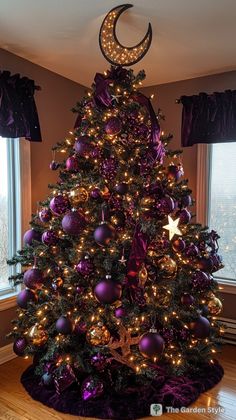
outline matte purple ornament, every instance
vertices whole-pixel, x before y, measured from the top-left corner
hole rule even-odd
[[[101,192],[99,188],[93,188],[95,189],[91,190],[90,195],[91,198],[94,199],[99,199],[101,196]]]
[[[174,251],[178,252],[182,252],[185,248],[186,245],[184,240],[180,239],[176,239],[176,240],[172,242],[172,247],[174,250]]]
[[[115,178],[117,171],[118,163],[116,159],[112,157],[102,160],[104,161],[101,164],[101,173],[103,177],[109,180],[111,180]]]
[[[110,241],[113,237],[114,235],[114,231],[112,227],[106,223],[105,222],[103,223],[95,229],[94,234],[94,238],[97,243],[101,246],[108,245]]]
[[[57,162],[53,160],[50,164],[50,169],[54,171],[58,169],[59,167],[59,163],[57,163]]]
[[[195,257],[199,254],[199,250],[197,246],[192,243],[193,244],[191,244],[187,247],[185,249],[185,253],[187,257]]]
[[[24,309],[27,309],[27,304],[30,302],[36,303],[36,298],[35,294],[32,290],[25,288],[27,289],[22,290],[17,296],[17,302],[18,306],[19,306]]]
[[[85,379],[82,384],[81,389],[81,394],[84,401],[88,401],[88,400],[96,398],[102,395],[104,391],[104,385],[102,381],[97,377],[91,375]]]
[[[150,332],[143,334],[140,340],[139,344],[139,348],[140,352],[144,357],[149,358],[153,358],[157,357],[161,355],[164,349],[164,341],[162,337],[156,332],[151,332],[150,330]]]
[[[187,207],[192,205],[192,199],[190,195],[187,195],[181,198],[181,206],[183,207]]]
[[[167,196],[162,198],[158,201],[156,206],[157,208],[161,213],[166,215],[170,213],[174,210],[175,206],[174,201],[171,197]]]
[[[33,229],[29,229],[31,230],[26,231],[23,238],[23,241],[25,245],[33,245],[33,241],[37,241],[40,242],[41,240],[41,234],[37,231]]]
[[[71,156],[67,158],[66,163],[66,169],[69,171],[78,171],[78,161],[76,157],[75,156]]]
[[[193,304],[195,300],[193,296],[188,293],[184,293],[181,297],[181,303],[184,305],[189,306]]]
[[[122,182],[120,183],[115,185],[115,189],[118,194],[123,195],[127,193],[128,191],[128,184],[124,182]]]
[[[198,338],[203,339],[208,337],[210,333],[210,323],[207,318],[204,317],[200,315],[198,319],[193,323],[192,322],[191,327],[194,337]]]
[[[91,365],[97,369],[99,371],[103,371],[106,364],[106,358],[103,354],[99,353],[95,354],[97,355],[92,356],[91,361]]]
[[[74,148],[77,154],[81,156],[84,156],[89,154],[91,150],[91,141],[90,137],[85,135],[86,136],[81,136],[77,139],[75,143]]]
[[[118,134],[121,130],[122,126],[121,120],[117,117],[110,117],[106,123],[105,126],[105,132],[109,135],[114,135]]]
[[[31,289],[35,289],[40,288],[43,282],[43,274],[41,270],[35,267],[31,269],[26,270],[24,274],[23,279],[25,286]]]
[[[85,257],[84,259],[80,260],[76,267],[77,272],[83,276],[88,276],[93,273],[94,269],[94,265],[92,261],[88,258]]]
[[[111,304],[120,299],[122,294],[122,288],[121,284],[118,283],[111,280],[110,276],[106,276],[109,277],[101,281],[95,286],[94,290],[94,294],[96,298],[100,303],[105,304]]]
[[[121,307],[119,307],[115,309],[115,317],[118,318],[122,318],[126,316],[127,314],[125,308]]]
[[[186,224],[190,222],[191,218],[191,214],[187,209],[183,209],[179,211],[176,214],[176,215],[180,220],[180,224]]]
[[[61,316],[57,321],[56,324],[56,328],[57,332],[66,335],[71,334],[73,330],[73,326],[72,322],[69,318],[65,316]]]
[[[73,236],[76,235],[80,234],[86,223],[84,215],[77,211],[70,211],[63,217],[62,222],[62,227],[64,231],[68,234]]]
[[[18,338],[14,341],[13,348],[14,353],[18,356],[23,356],[24,354],[24,352],[28,344],[26,339],[25,337],[22,337]]]
[[[51,209],[44,208],[46,209],[42,209],[39,213],[39,217],[41,221],[41,222],[46,223],[47,223],[51,220],[52,216],[52,214],[50,210]]]
[[[70,208],[70,204],[68,198],[62,195],[58,195],[53,198],[52,199],[50,202],[50,208],[53,212],[55,214],[59,216],[63,214]]]
[[[56,234],[53,230],[48,230],[44,232],[42,236],[42,241],[45,245],[49,246],[52,245],[56,245],[59,239]]]

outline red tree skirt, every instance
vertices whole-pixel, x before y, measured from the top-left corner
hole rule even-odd
[[[163,409],[168,406],[179,408],[188,406],[196,400],[200,394],[211,388],[220,381],[224,373],[223,368],[216,360],[215,363],[202,366],[201,370],[196,374],[187,375],[176,377],[172,377],[165,375],[164,370],[159,370],[158,379],[154,381],[147,387],[130,388],[121,394],[107,393],[100,397],[86,402],[82,400],[78,386],[74,384],[60,395],[56,393],[54,388],[47,388],[40,383],[40,378],[34,374],[34,366],[29,366],[22,375],[21,380],[24,387],[32,398],[58,411],[84,417],[94,417],[104,419],[130,420],[144,417],[150,415],[150,405],[156,403],[163,404]]]

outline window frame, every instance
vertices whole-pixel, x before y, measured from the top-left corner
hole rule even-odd
[[[212,144],[197,144],[197,179],[196,202],[196,222],[208,226],[210,207],[209,196],[210,198],[211,172],[211,168]],[[222,278],[218,275],[219,276],[214,276],[218,282],[220,290],[221,290],[225,293],[236,294],[236,281]]]
[[[13,198],[13,206],[10,205],[10,199],[8,202],[8,212],[10,219],[10,224],[9,235],[14,235],[15,239],[14,243],[10,240],[11,248],[9,251],[10,257],[18,250],[22,248],[22,232],[28,229],[28,224],[31,217],[31,165],[30,142],[22,138],[18,139],[8,139],[9,143],[9,147],[7,148],[8,158],[10,162],[13,162],[13,166],[8,170],[8,179],[10,180],[9,185],[11,189],[10,192]],[[19,291],[21,287],[13,288],[9,287],[10,288],[0,290],[0,311],[5,310],[16,305],[16,295]],[[11,269],[12,274],[16,271],[17,267],[12,266]],[[18,215],[16,218],[14,213],[15,209]],[[15,171],[16,166],[18,166],[19,171]],[[18,173],[20,173],[20,179],[18,179]]]

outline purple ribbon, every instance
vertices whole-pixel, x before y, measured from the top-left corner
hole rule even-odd
[[[96,73],[94,80],[95,84],[95,89],[94,100],[97,106],[103,106],[108,107],[112,105],[112,98],[110,93],[109,92],[108,87],[111,82],[111,79],[107,78],[103,75],[99,73]]]

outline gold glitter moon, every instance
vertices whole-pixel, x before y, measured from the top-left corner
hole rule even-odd
[[[121,44],[118,40],[116,33],[116,26],[118,19],[123,12],[129,8],[134,6],[131,4],[124,4],[111,9],[109,13],[105,17],[101,26],[99,36],[99,43],[102,53],[107,60],[113,65],[130,66],[136,63],[142,59],[147,52],[150,46],[152,38],[152,28],[150,23],[149,23],[147,32],[142,41],[136,45],[132,47],[126,47]]]

